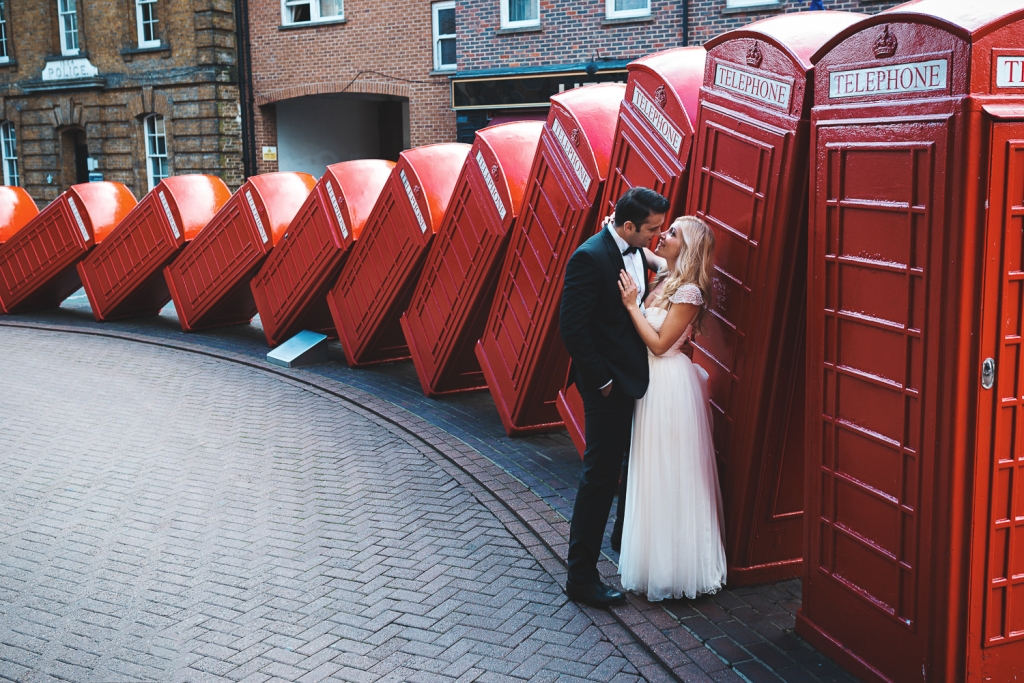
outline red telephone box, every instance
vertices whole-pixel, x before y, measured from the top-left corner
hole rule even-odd
[[[402,152],[366,222],[363,233],[354,246],[328,296],[328,303],[348,364],[353,367],[409,358],[409,350],[398,320],[408,305],[433,236],[439,228],[470,146],[462,143],[441,143]]]
[[[82,285],[75,265],[95,246],[101,242],[137,203],[127,186],[113,182],[98,182],[74,185],[60,195],[0,246],[0,310],[9,314],[56,307]]]
[[[662,51],[630,63],[625,95],[620,105],[607,181],[604,188],[599,219],[614,212],[615,201],[628,189],[639,186],[653,189],[670,200],[669,221],[684,214],[689,162],[695,126],[699,92],[704,76],[706,53],[705,47],[683,47]],[[574,383],[558,394],[557,408],[580,454],[585,450],[583,404]]]
[[[1024,679],[1024,476],[1022,339],[1024,278],[1024,1],[917,0],[871,17],[843,32],[815,55],[815,106],[813,110],[807,353],[806,559],[797,629],[805,638],[867,681],[1007,682]]]
[[[38,209],[34,201],[23,188],[15,186],[0,186],[0,245],[7,241],[20,229],[39,213]]]
[[[472,348],[481,335],[497,283],[497,276],[508,242],[508,231],[519,213],[523,194],[543,124],[538,120],[497,125],[479,131],[460,175],[440,229],[434,240],[407,311],[401,317],[402,328],[425,395],[432,396],[486,388],[486,384]]]
[[[598,199],[608,172],[617,114],[626,89],[622,84],[595,84],[552,96],[550,111],[537,148],[518,220],[511,230],[509,245],[499,276],[496,293],[483,334],[474,349],[508,435],[524,434],[562,427],[555,401],[567,375],[569,357],[558,335],[558,309],[565,268],[572,253],[591,233],[602,207]]]
[[[101,321],[157,314],[171,299],[162,270],[213,217],[231,195],[221,178],[205,175],[183,175],[164,179],[138,203],[101,244],[77,264],[78,273],[90,302],[96,320]]]
[[[326,297],[351,246],[358,237],[395,164],[389,161],[368,159],[343,162],[329,166],[290,224],[280,244],[274,249],[250,284],[268,344],[273,348],[303,329],[320,330],[336,336]]]
[[[730,585],[743,585],[799,576],[802,559],[803,383],[808,132],[813,93],[811,57],[820,46],[865,15],[841,12],[815,11],[779,15],[718,36],[707,43],[708,56],[699,109],[686,213],[702,217],[716,234],[715,296],[704,334],[695,339],[693,360],[709,372],[715,437],[725,507],[726,543]]]
[[[172,263],[164,269],[164,274],[183,330],[188,331],[226,325],[248,323],[257,312],[249,282],[280,238],[317,181],[307,173],[282,172],[253,176],[243,184]]]

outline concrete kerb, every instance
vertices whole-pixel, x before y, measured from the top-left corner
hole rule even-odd
[[[355,387],[296,369],[274,367],[243,355],[199,345],[122,332],[85,329],[70,325],[20,322],[0,319],[0,326],[111,338],[196,354],[241,365],[276,376],[280,380],[325,399],[343,402],[347,408],[372,420],[382,421],[396,428],[396,434],[435,463],[467,490],[498,519],[557,583],[565,584],[569,523],[519,480],[488,459],[473,447],[403,408]],[[669,611],[630,594],[627,604],[607,611],[581,606],[582,610],[610,641],[617,645],[633,666],[649,681],[685,681],[691,660],[686,653],[662,636],[663,622],[666,617],[677,623]],[[616,583],[617,567],[605,558],[598,567],[607,582]],[[623,642],[624,630],[633,643]]]

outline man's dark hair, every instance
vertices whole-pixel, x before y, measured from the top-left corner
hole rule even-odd
[[[652,214],[665,214],[669,209],[669,201],[657,192],[644,187],[635,187],[626,191],[617,201],[615,207],[615,227],[620,227],[630,220],[638,230]]]

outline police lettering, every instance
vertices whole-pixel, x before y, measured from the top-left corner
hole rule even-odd
[[[920,62],[830,73],[829,97],[834,98],[852,97],[876,94],[890,94],[942,90],[947,88],[947,62],[943,59]]]

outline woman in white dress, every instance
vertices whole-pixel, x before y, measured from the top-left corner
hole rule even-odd
[[[662,236],[653,262],[661,265],[658,282],[641,310],[636,303],[637,285],[624,270],[619,278],[623,301],[649,351],[650,384],[645,396],[636,403],[633,427],[619,568],[622,584],[629,591],[645,594],[652,601],[717,592],[726,581],[722,504],[712,438],[711,414],[706,373],[680,350],[692,330],[699,332],[711,291],[714,237],[707,225],[698,218],[687,216],[675,220]]]

